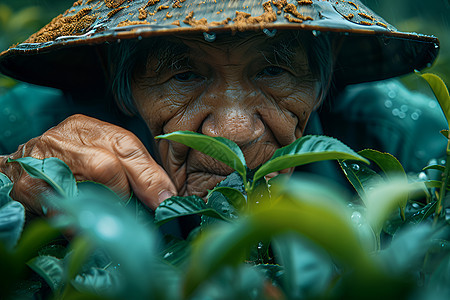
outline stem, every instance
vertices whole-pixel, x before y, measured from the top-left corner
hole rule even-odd
[[[446,162],[444,174],[444,178],[443,178],[438,199],[438,203],[437,203],[433,226],[434,225],[436,224],[439,217],[442,212],[443,208],[445,205],[445,198],[447,186],[449,182],[450,164],[450,139],[449,139],[447,144],[446,153],[447,157],[446,158]]]

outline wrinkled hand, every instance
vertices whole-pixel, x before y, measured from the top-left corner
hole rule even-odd
[[[52,192],[50,187],[41,180],[32,178],[22,169],[18,163],[5,163],[8,157],[14,159],[30,156],[41,159],[51,157],[59,158],[69,166],[77,180],[89,180],[101,183],[107,186],[124,198],[129,197],[131,189],[147,205],[153,210],[165,199],[176,194],[176,188],[162,167],[157,164],[137,137],[132,133],[120,127],[83,115],[75,115],[68,118],[58,125],[52,128],[40,136],[35,138],[20,146],[16,152],[2,159],[0,165],[0,170],[8,176],[14,183],[12,194],[13,199],[21,202],[33,213],[41,215],[42,211],[39,201],[40,195]]]

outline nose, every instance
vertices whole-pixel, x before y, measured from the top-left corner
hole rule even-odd
[[[265,133],[265,126],[257,110],[257,98],[256,93],[248,91],[235,87],[228,86],[226,89],[219,93],[215,93],[209,96],[209,100],[215,103],[209,103],[212,108],[210,112],[206,117],[202,124],[201,129],[202,133],[214,137],[224,137],[233,141],[241,148],[258,140]]]

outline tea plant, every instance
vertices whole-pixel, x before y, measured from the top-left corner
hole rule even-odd
[[[323,136],[306,136],[275,152],[271,159],[255,170],[248,169],[243,153],[236,144],[223,138],[214,138],[190,132],[174,132],[157,138],[180,142],[224,163],[236,170],[207,194],[206,200],[195,196],[170,198],[161,204],[155,212],[150,211],[133,196],[125,202],[105,186],[91,182],[77,182],[67,166],[55,157],[46,159],[22,158],[9,163],[19,163],[31,176],[46,180],[55,192],[42,200],[44,211],[54,210],[59,212],[57,216],[46,220],[37,220],[25,227],[24,207],[9,196],[13,184],[0,173],[0,287],[2,298],[111,299],[372,299],[444,299],[450,297],[450,261],[446,195],[449,169],[447,165],[427,166],[424,171],[434,170],[442,173],[442,179],[421,181],[407,176],[399,162],[392,155],[372,150],[364,150],[357,153],[335,139]],[[287,168],[326,159],[336,159],[356,191],[356,198],[337,184],[306,174],[289,179],[281,175],[267,181],[265,175]],[[160,234],[156,227],[181,217],[202,214],[201,224],[185,239]],[[450,98],[444,84],[431,74],[423,77],[430,83],[446,115],[450,116]],[[377,173],[370,168],[370,160],[382,171]],[[68,241],[62,234],[73,236]]]

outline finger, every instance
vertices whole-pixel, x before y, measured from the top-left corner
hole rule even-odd
[[[133,190],[141,201],[142,201],[152,209],[156,209],[159,204],[166,199],[177,194],[175,186],[165,171],[151,156],[136,136],[132,135],[124,135],[120,136],[116,135],[112,144],[112,149],[116,156],[120,161],[124,169]]]

